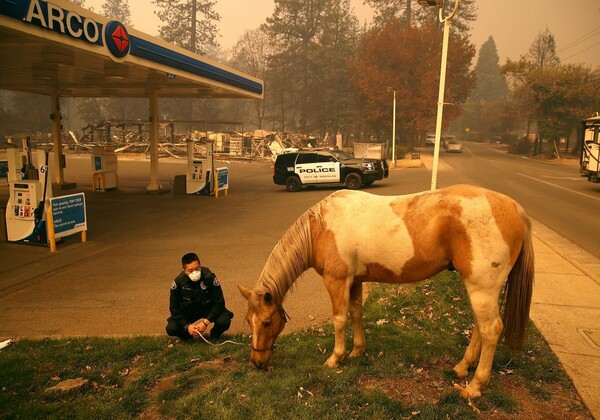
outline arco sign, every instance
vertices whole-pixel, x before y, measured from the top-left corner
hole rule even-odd
[[[97,21],[91,17],[82,15],[75,11],[66,9],[50,1],[38,0],[20,1],[0,0],[0,14],[6,15],[54,32],[92,44],[106,47],[115,58],[122,58],[129,54],[130,48],[130,40],[129,35],[124,25],[117,21],[111,21],[105,24]]]

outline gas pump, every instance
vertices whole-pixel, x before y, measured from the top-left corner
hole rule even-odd
[[[118,162],[116,152],[107,150],[104,146],[94,146],[92,149],[92,168],[93,172],[92,181],[93,191],[103,191],[114,189],[116,189],[118,185],[118,177],[117,173],[118,167]]]
[[[214,186],[212,185],[213,171],[213,143],[209,142],[206,144],[207,150],[207,159],[198,159],[194,158],[194,147],[193,140],[189,139],[187,141],[188,163],[186,178],[186,194],[209,195],[214,191]]]
[[[25,165],[20,151],[14,148],[8,148],[7,152],[8,168],[9,198],[6,208],[6,218],[7,240],[11,242],[18,242],[39,245],[47,245],[46,225],[44,207],[45,200],[52,197],[51,178],[49,173],[48,154],[47,150],[27,150],[27,158]],[[26,172],[22,172],[22,168],[26,168]]]

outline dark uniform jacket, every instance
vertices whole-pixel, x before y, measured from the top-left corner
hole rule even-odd
[[[201,267],[201,278],[196,282],[191,281],[185,273],[181,272],[173,282],[170,292],[170,310],[171,318],[181,325],[182,328],[189,324],[194,322],[201,318],[205,318],[213,323],[225,309],[225,301],[221,286],[217,280],[216,276],[208,267]]]

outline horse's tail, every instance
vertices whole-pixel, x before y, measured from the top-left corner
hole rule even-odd
[[[532,239],[532,232],[531,221],[525,213],[523,209],[519,206],[519,213],[523,221],[525,230],[523,243],[518,257],[508,276],[504,294],[505,304],[503,317],[504,329],[504,343],[512,350],[519,350],[521,349],[528,322],[535,274],[534,263],[534,253]]]

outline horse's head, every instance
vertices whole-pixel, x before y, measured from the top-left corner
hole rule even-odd
[[[258,369],[266,369],[271,356],[275,341],[284,328],[288,318],[286,313],[281,304],[275,302],[271,293],[258,293],[238,284],[239,291],[248,301],[248,310],[246,319],[252,331],[252,339],[250,360]]]

